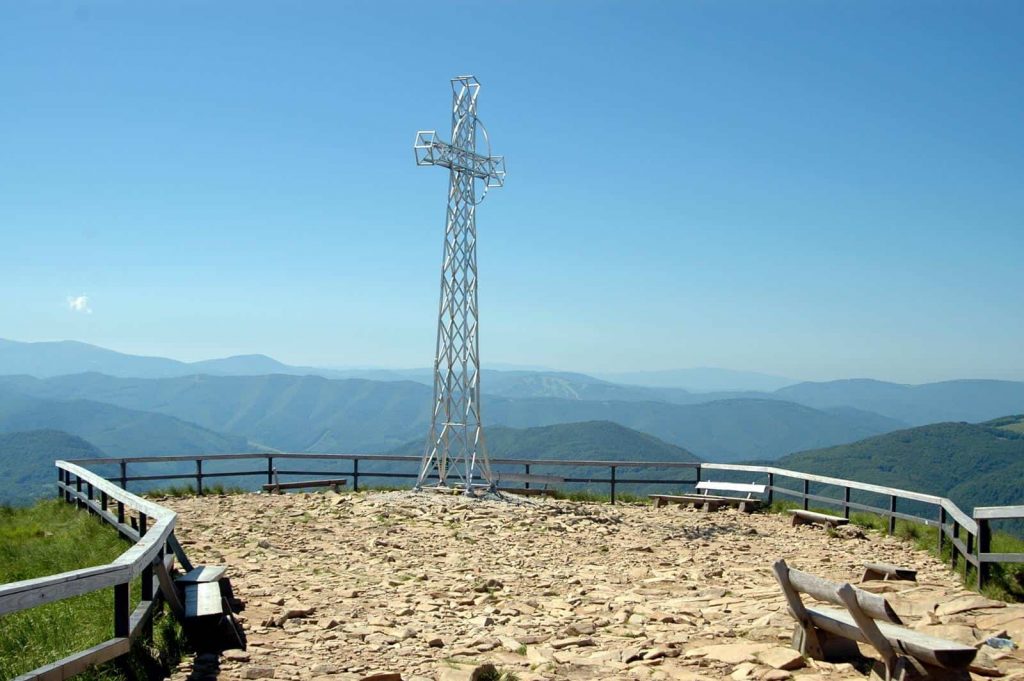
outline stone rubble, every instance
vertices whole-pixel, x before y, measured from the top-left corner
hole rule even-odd
[[[780,556],[792,566],[835,580],[857,582],[866,561],[891,563],[918,569],[918,583],[870,582],[862,586],[885,595],[908,626],[981,647],[972,677],[1024,681],[1024,653],[982,645],[992,635],[1024,642],[1024,606],[995,602],[966,590],[944,564],[900,540],[871,533],[837,535],[812,526],[790,526],[788,516],[721,511],[708,514],[690,508],[595,504],[552,500],[481,501],[428,493],[399,492],[244,495],[160,500],[179,513],[176,532],[194,564],[226,564],[236,595],[247,604],[239,617],[248,637],[248,650],[183,661],[172,680],[225,679],[468,681],[484,663],[516,674],[521,681],[556,679],[824,681],[866,678],[855,666],[802,659],[789,645],[793,626],[769,567]]]

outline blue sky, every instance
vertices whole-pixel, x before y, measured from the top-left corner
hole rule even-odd
[[[814,380],[858,376],[913,382],[959,377],[1024,378],[1021,256],[1024,251],[1023,4],[1011,2],[735,2],[295,3],[247,2],[0,2],[0,336],[20,340],[77,339],[125,351],[193,359],[259,351],[293,363],[345,366],[426,366],[432,356],[447,173],[414,165],[411,147],[416,129],[436,128],[448,137],[451,76],[472,72],[481,80],[480,114],[509,167],[507,186],[486,199],[479,212],[483,360],[588,371],[724,366]]]

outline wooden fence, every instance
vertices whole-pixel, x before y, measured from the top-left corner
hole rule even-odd
[[[35,679],[50,681],[70,678],[91,666],[107,662],[129,652],[133,640],[140,635],[151,633],[152,617],[162,601],[153,566],[163,560],[168,550],[181,553],[173,534],[176,518],[175,512],[133,494],[74,463],[57,461],[59,497],[100,517],[134,544],[110,564],[75,570],[54,575],[0,585],[0,616],[103,589],[113,587],[113,638],[87,649],[18,677],[16,681]],[[130,606],[131,584],[136,578],[141,582],[140,599],[133,611]]]
[[[354,491],[359,489],[360,478],[416,480],[420,457],[399,455],[250,453],[243,454],[110,458],[56,462],[58,496],[99,516],[135,544],[112,563],[0,586],[0,616],[105,588],[114,587],[114,638],[23,676],[18,679],[66,679],[90,666],[110,660],[129,651],[132,640],[147,628],[160,599],[153,568],[171,551],[188,564],[173,534],[176,513],[126,491],[129,483],[193,479],[197,493],[203,494],[206,479],[256,477],[272,485],[281,476],[352,477]],[[1024,519],[1024,506],[978,507],[970,517],[946,498],[893,488],[772,467],[684,462],[570,461],[535,459],[491,459],[496,471],[521,468],[523,473],[505,473],[508,479],[530,487],[530,480],[556,481],[560,484],[606,485],[614,505],[623,485],[664,486],[687,486],[715,476],[757,476],[766,482],[769,503],[777,496],[797,498],[806,510],[811,502],[841,509],[847,518],[852,510],[871,512],[886,518],[889,533],[894,533],[897,520],[906,520],[937,528],[939,554],[949,542],[952,568],[956,570],[960,560],[975,568],[979,590],[985,584],[995,563],[1024,563],[1024,553],[991,553],[991,521]],[[129,465],[151,464],[166,465],[192,462],[192,470],[130,475]],[[554,477],[534,474],[539,470],[567,469],[607,470],[607,475]],[[247,461],[260,461],[256,470],[204,470],[204,463]],[[117,465],[119,486],[82,467]],[[130,583],[137,578],[141,580],[141,601],[132,612],[129,606]],[[329,461],[347,463],[344,470],[310,470],[306,463]],[[638,478],[636,471],[660,471],[664,474]],[[867,497],[883,499],[882,505],[868,504]],[[693,471],[692,478],[680,478],[681,471]],[[293,462],[291,468],[276,468],[282,462]],[[407,471],[394,470],[395,466],[409,466]],[[913,511],[927,508],[929,515]],[[366,464],[387,467],[367,469]]]

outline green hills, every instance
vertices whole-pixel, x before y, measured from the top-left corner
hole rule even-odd
[[[878,484],[948,497],[968,513],[976,506],[1019,504],[1024,502],[1024,433],[1019,432],[1024,417],[1014,416],[978,424],[946,422],[897,431],[853,443],[797,453],[780,458],[775,465],[784,468]]]
[[[52,466],[54,461],[60,459],[77,459],[102,458],[106,454],[87,441],[64,432],[55,430],[37,430],[25,432],[0,433],[0,469],[5,473],[0,479],[0,502],[16,504],[26,503],[40,497],[55,494],[56,469]]]
[[[488,452],[492,458],[545,458],[563,460],[674,461],[701,461],[697,456],[683,448],[670,444],[650,435],[607,421],[589,421],[519,429],[500,426],[493,427],[486,430]],[[425,440],[421,437],[410,441],[389,453],[422,455]]]

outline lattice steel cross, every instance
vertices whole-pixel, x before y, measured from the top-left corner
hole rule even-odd
[[[434,390],[432,418],[416,488],[422,488],[436,471],[439,487],[449,487],[449,477],[469,495],[476,488],[494,489],[480,414],[480,375],[477,286],[477,268],[475,211],[489,189],[503,186],[505,174],[504,158],[491,155],[489,138],[477,115],[477,101],[480,85],[473,75],[453,78],[452,140],[450,144],[437,139],[435,131],[418,131],[414,147],[417,165],[438,165],[449,169],[449,187],[434,370]],[[481,482],[473,483],[477,474]]]

